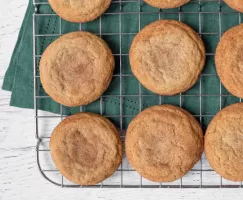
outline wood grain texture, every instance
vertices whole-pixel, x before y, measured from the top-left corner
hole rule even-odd
[[[36,165],[35,156],[35,146],[36,144],[34,128],[34,115],[32,110],[27,110],[15,108],[8,106],[9,103],[10,93],[5,91],[0,90],[0,200],[43,200],[50,199],[54,200],[79,199],[132,199],[145,199],[149,200],[156,199],[185,200],[189,200],[202,199],[200,200],[210,199],[215,200],[242,199],[243,189],[182,189],[184,190],[176,189],[62,189],[51,184],[41,177]],[[0,7],[0,87],[2,84],[4,74],[9,62],[11,54],[13,50],[28,1],[29,0],[8,0],[7,3]],[[44,131],[53,124],[43,121],[42,126]]]

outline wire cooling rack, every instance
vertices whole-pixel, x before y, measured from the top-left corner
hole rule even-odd
[[[203,155],[201,159],[186,176],[179,180],[169,183],[157,183],[151,182],[141,177],[128,163],[125,156],[121,165],[114,175],[103,182],[93,186],[85,186],[75,185],[64,178],[55,167],[50,155],[49,145],[49,141],[53,128],[66,116],[64,113],[64,106],[59,105],[60,114],[56,115],[38,110],[39,106],[41,100],[50,98],[44,93],[39,94],[39,61],[44,49],[55,39],[68,32],[80,30],[88,30],[98,35],[107,41],[113,51],[116,61],[116,70],[113,82],[119,83],[116,89],[119,92],[115,94],[109,93],[105,93],[96,104],[96,112],[109,118],[116,124],[120,131],[121,138],[124,143],[126,126],[132,118],[146,107],[156,104],[170,103],[181,107],[188,110],[198,119],[204,130],[214,115],[225,106],[242,100],[230,95],[221,84],[215,70],[214,61],[214,55],[216,46],[223,33],[230,28],[241,23],[242,18],[241,14],[229,8],[223,1],[217,0],[193,0],[185,6],[179,8],[166,10],[153,8],[149,6],[141,0],[113,0],[110,9],[102,16],[94,22],[87,24],[75,24],[67,22],[58,17],[51,9],[41,9],[44,7],[50,7],[47,0],[34,0],[35,12],[33,16],[34,82],[35,119],[37,144],[36,150],[38,167],[44,178],[56,185],[63,187],[78,187],[139,188],[219,188],[242,188],[242,182],[231,182],[224,179],[214,172]],[[130,43],[133,37],[146,25],[158,19],[175,19],[186,23],[196,30],[205,43],[206,47],[207,62],[205,68],[198,81],[193,88],[186,92],[172,97],[159,96],[149,92],[135,79],[129,70],[128,53]],[[109,98],[115,98],[116,102],[115,112],[105,112],[105,103],[109,102]],[[123,28],[125,23],[130,23],[130,20],[137,20],[135,31],[130,32]],[[137,84],[137,93],[124,92],[124,88],[132,87]],[[47,28],[40,32],[39,26],[44,26],[40,21],[45,18]],[[88,111],[87,107],[79,107],[78,111]],[[112,37],[116,37],[116,48],[112,43]],[[51,32],[47,32],[49,26],[52,26]],[[130,101],[129,107],[127,106],[125,101]],[[146,21],[149,15],[152,21]],[[63,23],[69,29],[63,29]],[[128,4],[133,10],[127,9]],[[156,100],[151,103],[151,98]],[[54,23],[51,22],[54,17]],[[106,25],[112,22],[114,24]],[[148,100],[145,106],[146,99]]]

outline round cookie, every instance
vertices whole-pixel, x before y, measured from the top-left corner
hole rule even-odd
[[[217,47],[215,57],[216,69],[222,83],[227,90],[232,94],[240,98],[243,98],[243,57],[242,53],[243,49],[243,24],[240,25],[232,28],[225,32],[220,41]]]
[[[91,21],[99,17],[100,16],[107,10],[110,5],[112,0],[91,0],[93,1],[87,0],[48,0],[50,5],[55,12],[64,19],[71,22],[81,23]]]
[[[109,120],[102,116],[90,113],[79,113],[64,119],[54,130],[50,142],[50,151],[55,165],[62,175],[69,180],[74,183],[82,185],[94,185],[104,180],[113,174],[117,169],[121,163],[122,159],[122,144],[116,128]]]
[[[172,20],[159,20],[147,26],[137,34],[132,43],[130,51],[130,62],[132,71],[142,85],[153,92],[163,95],[173,95],[185,91],[194,85],[198,78],[204,66],[206,57],[205,48],[202,41],[195,31],[185,24],[181,22]]]
[[[243,103],[237,103],[227,107],[219,112],[212,120],[209,125],[206,132],[205,139],[205,151],[206,157],[209,163],[214,170],[224,178],[233,181],[243,181],[243,134],[242,130],[243,124]]]
[[[146,3],[154,7],[165,9],[170,8],[174,8],[179,7],[189,2],[191,0],[144,0]]]
[[[193,116],[186,111],[178,107],[170,105],[157,105],[149,108],[140,113],[129,125],[126,136],[125,145],[127,158],[132,167],[142,176],[145,178],[155,182],[170,182],[180,178],[186,174],[200,159],[203,149],[203,133],[199,124]]]
[[[65,35],[55,41],[50,45],[48,47],[43,54],[40,63],[40,77],[42,85],[46,93],[50,96],[57,102],[69,107],[84,105],[86,105],[98,99],[108,87],[111,81],[113,74],[115,64],[113,55],[107,44],[100,38],[88,32],[74,32]]]
[[[229,4],[227,5],[231,7],[231,8],[240,12],[243,12],[243,0],[224,0],[226,4]]]

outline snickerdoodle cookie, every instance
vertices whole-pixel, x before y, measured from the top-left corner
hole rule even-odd
[[[107,88],[109,85],[113,75],[114,67],[114,58],[111,51],[106,43],[100,38],[88,32],[74,32],[65,35],[53,42],[45,51],[40,62],[40,76],[43,87],[47,94],[48,94],[56,101],[64,105],[72,107],[82,105],[86,105],[98,99]]]
[[[217,47],[216,52],[215,59],[216,65],[216,69],[221,81],[225,87],[229,92],[235,96],[242,98],[243,98],[243,24],[240,25],[232,28],[225,32],[220,41]]]
[[[225,108],[221,111],[213,118],[208,127],[206,132],[205,139],[205,151],[206,157],[209,163],[214,170],[224,178],[233,181],[243,181],[243,119],[243,103],[236,103]]]
[[[139,172],[143,177],[155,182],[169,182],[180,178],[186,174],[199,160],[203,151],[203,133],[199,124],[193,116],[186,111],[178,107],[170,105],[157,105],[149,108],[140,113],[130,124],[128,128],[125,143],[127,159],[133,168]]]
[[[61,0],[48,0],[53,10],[60,16],[64,19],[71,22],[76,22],[78,23],[91,21],[97,18],[103,14],[108,8],[110,5],[112,0]]]
[[[159,20],[147,26],[135,36],[130,49],[130,62],[132,71],[144,87],[145,87],[153,92],[163,95],[173,95],[185,91],[194,85],[198,78],[204,66],[206,54],[204,45],[202,41],[195,31],[185,24],[181,22],[172,20]]]
[[[122,144],[115,126],[107,119],[99,115],[88,113],[81,113],[65,118],[55,129],[51,137],[50,144],[50,149],[53,160],[57,168],[63,176],[74,183],[82,185],[91,185],[96,184],[104,180],[113,174],[119,166],[122,160]]]
[[[191,0],[144,0],[145,2],[154,7],[166,9],[169,8],[174,8],[179,7],[189,2]]]
[[[243,0],[224,0],[226,4],[228,4],[231,8],[240,12],[243,12]]]

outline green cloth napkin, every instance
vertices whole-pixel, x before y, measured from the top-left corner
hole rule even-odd
[[[172,19],[179,20],[178,9],[165,10],[161,11],[142,2],[140,7],[139,1],[122,2],[121,4],[114,0],[106,14],[100,19],[87,23],[81,25],[82,30],[88,31],[100,35],[109,45],[115,55],[116,64],[115,75],[124,74],[132,74],[130,68],[128,55],[131,42],[137,32],[149,23],[159,19]],[[172,104],[180,106],[180,96],[177,95],[169,97],[156,95],[141,86],[141,90],[142,98],[139,97],[139,83],[135,77],[131,76],[123,76],[121,80],[119,76],[115,76],[110,86],[102,99],[83,107],[82,110],[91,112],[100,113],[108,117],[118,126],[126,128],[128,124],[139,111],[156,104]],[[34,6],[30,0],[26,13],[11,60],[9,67],[6,73],[2,88],[12,92],[10,104],[12,106],[24,108],[34,108],[33,59],[33,20]],[[201,2],[201,11],[205,13],[200,14],[201,24],[199,24],[199,4],[193,1],[181,8],[180,19],[189,25],[198,32],[201,30],[203,39],[205,43],[208,55],[206,64],[203,74],[216,74],[213,54],[219,39],[219,25],[218,2]],[[203,126],[206,127],[212,116],[220,110],[220,96],[215,96],[220,94],[220,84],[218,76],[202,76],[201,78],[203,95],[200,99],[200,85],[198,81],[193,88],[184,93],[181,99],[181,106],[199,118],[200,113]],[[36,26],[36,59],[37,77],[38,71],[40,56],[49,44],[59,37],[58,35],[80,30],[80,25],[75,23],[71,23],[61,20],[61,25],[59,16],[44,15],[46,16],[36,16],[35,20]],[[63,106],[55,102],[50,98],[40,98],[47,95],[41,86],[39,78],[37,78],[37,97],[38,95],[37,104],[38,109],[48,111],[59,114],[70,115],[80,111],[80,107],[70,108]],[[239,23],[239,14],[233,11],[226,5],[222,3],[221,12],[221,30],[223,32]],[[239,100],[238,98],[230,96],[221,96],[222,108]],[[47,14],[54,13],[48,4],[39,5],[39,14]],[[222,87],[222,94],[228,95],[229,93]],[[121,98],[120,97],[120,80],[122,85]],[[46,2],[46,0],[40,0],[37,2]],[[121,121],[119,115],[123,115]],[[223,12],[225,12],[232,12],[229,14]]]

